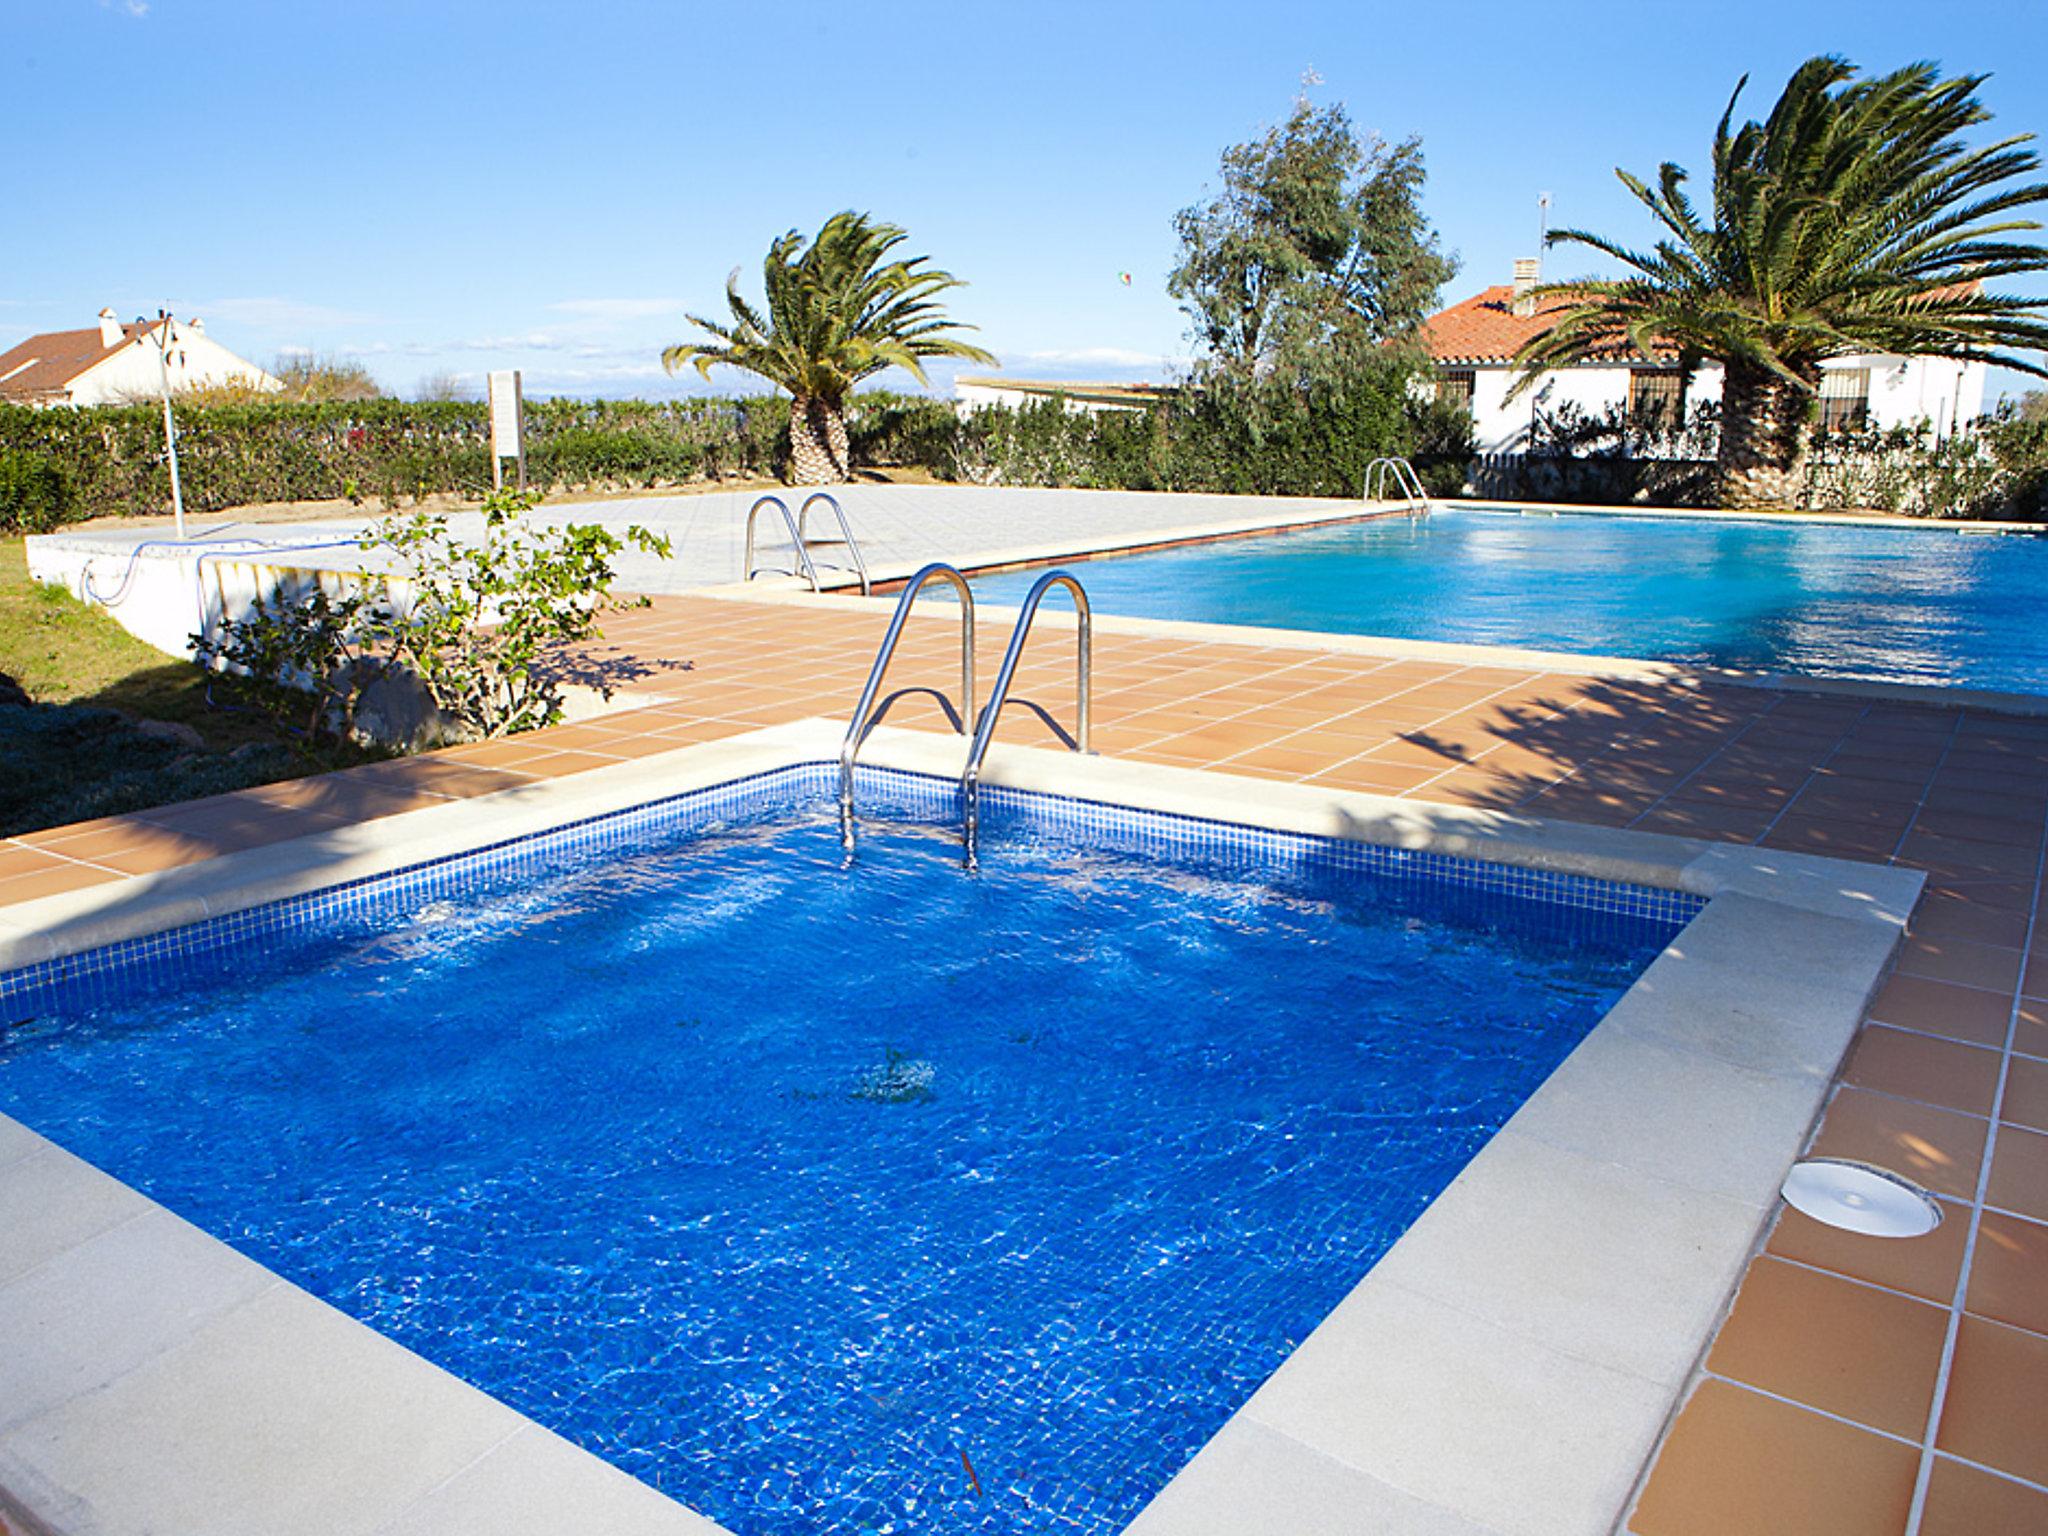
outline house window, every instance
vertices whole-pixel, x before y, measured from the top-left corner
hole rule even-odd
[[[1825,370],[1821,376],[1819,428],[1824,433],[1863,431],[1869,424],[1870,369],[1866,368]]]
[[[1447,370],[1440,375],[1437,394],[1438,399],[1471,411],[1475,392],[1476,376],[1474,370]]]
[[[1681,422],[1683,376],[1678,370],[1636,369],[1630,372],[1627,405],[1628,416],[1634,422],[1659,427],[1675,427]]]

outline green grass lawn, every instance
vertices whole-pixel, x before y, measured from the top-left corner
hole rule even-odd
[[[335,764],[314,761],[283,743],[264,717],[210,706],[205,672],[188,661],[165,655],[127,633],[113,619],[62,590],[29,580],[21,538],[0,539],[0,673],[20,684],[31,701],[27,706],[0,702],[0,837],[318,772]],[[140,722],[167,721],[196,731],[200,742],[151,732]]]

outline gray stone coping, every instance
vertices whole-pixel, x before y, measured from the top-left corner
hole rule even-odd
[[[1129,1529],[1136,1536],[1607,1536],[1746,1260],[1918,897],[1920,874],[1839,861],[1025,748],[995,749],[984,782],[1282,830],[1339,836],[1696,892],[1710,901],[1520,1111]],[[549,1529],[711,1536],[720,1529],[238,1254],[19,1124],[0,1116],[0,1513],[77,1536],[165,1529],[254,1536]],[[427,808],[143,878],[0,909],[0,968],[259,904],[769,769],[834,757],[843,726],[808,720],[455,804]],[[960,740],[883,727],[864,747],[863,761],[910,772],[958,773]]]

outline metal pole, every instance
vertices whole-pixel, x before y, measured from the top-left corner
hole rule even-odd
[[[185,520],[175,425],[168,379],[167,355],[171,337],[172,319],[168,312],[160,309],[160,324],[157,342],[160,355],[160,382],[163,404],[168,466],[173,501],[176,536],[182,541],[186,536]]]

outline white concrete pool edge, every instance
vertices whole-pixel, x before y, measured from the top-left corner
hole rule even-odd
[[[1690,890],[1710,904],[1403,1238],[1138,1519],[1132,1536],[1417,1532],[1421,1536],[1604,1536],[1612,1527],[1772,1205],[1919,893],[1918,873],[1026,748],[994,751],[985,782],[1283,830],[1339,836]],[[497,1532],[508,1522],[708,1535],[718,1529],[189,1227],[132,1190],[0,1116],[0,1404],[0,1490],[54,1531],[95,1536],[157,1524],[254,1533]],[[432,807],[132,880],[0,908],[0,970],[400,868],[783,766],[832,758],[843,726],[808,720],[456,804]],[[872,765],[950,775],[963,753],[959,739],[882,729],[863,755]]]

